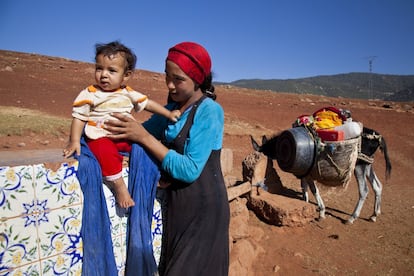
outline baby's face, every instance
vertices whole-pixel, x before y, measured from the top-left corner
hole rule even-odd
[[[125,66],[126,68],[126,61],[124,57],[119,53],[110,56],[106,56],[102,54],[97,56],[96,59],[95,74],[95,78],[96,84],[100,86],[103,91],[109,91],[107,92],[113,91],[119,88],[126,79]]]

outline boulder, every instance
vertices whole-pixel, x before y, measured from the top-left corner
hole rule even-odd
[[[258,217],[267,223],[273,225],[294,227],[303,226],[313,220],[316,215],[316,207],[313,205],[302,200],[291,198],[284,196],[275,194],[271,194],[261,189],[260,193],[251,193],[247,205]]]

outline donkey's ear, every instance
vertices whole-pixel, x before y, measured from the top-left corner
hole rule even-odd
[[[268,142],[268,140],[264,134],[262,137],[262,145],[263,145]]]
[[[256,141],[254,139],[252,135],[250,135],[252,145],[254,150],[256,151],[260,151],[260,147]]]

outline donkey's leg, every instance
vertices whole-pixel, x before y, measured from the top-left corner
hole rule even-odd
[[[301,182],[302,196],[304,201],[309,202],[308,187],[309,187],[308,180],[305,178],[301,178]]]
[[[363,206],[368,194],[368,187],[366,181],[366,179],[369,169],[372,166],[369,164],[357,164],[354,170],[354,174],[358,185],[359,193],[359,199],[351,217],[348,219],[347,224],[352,224],[359,216]]]
[[[381,211],[381,203],[382,189],[382,185],[377,176],[374,170],[372,165],[370,165],[369,174],[368,178],[370,183],[375,194],[374,213],[370,218],[371,221],[375,222],[378,215],[380,215]]]
[[[325,206],[323,201],[320,195],[320,193],[313,179],[309,178],[307,178],[307,181],[311,191],[315,198],[317,202],[319,210],[319,219],[324,219],[325,217]]]

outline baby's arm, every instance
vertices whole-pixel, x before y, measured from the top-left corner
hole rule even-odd
[[[176,122],[181,115],[181,113],[179,110],[175,110],[171,111],[167,109],[158,103],[152,100],[148,99],[147,106],[146,104],[145,110],[149,111],[149,112],[161,115],[165,117],[174,122]]]
[[[65,158],[71,157],[70,156],[74,153],[76,153],[76,155],[80,155],[81,150],[80,141],[83,130],[84,127],[86,122],[76,118],[73,118],[72,122],[71,127],[70,139],[66,147],[63,151],[63,154]]]

